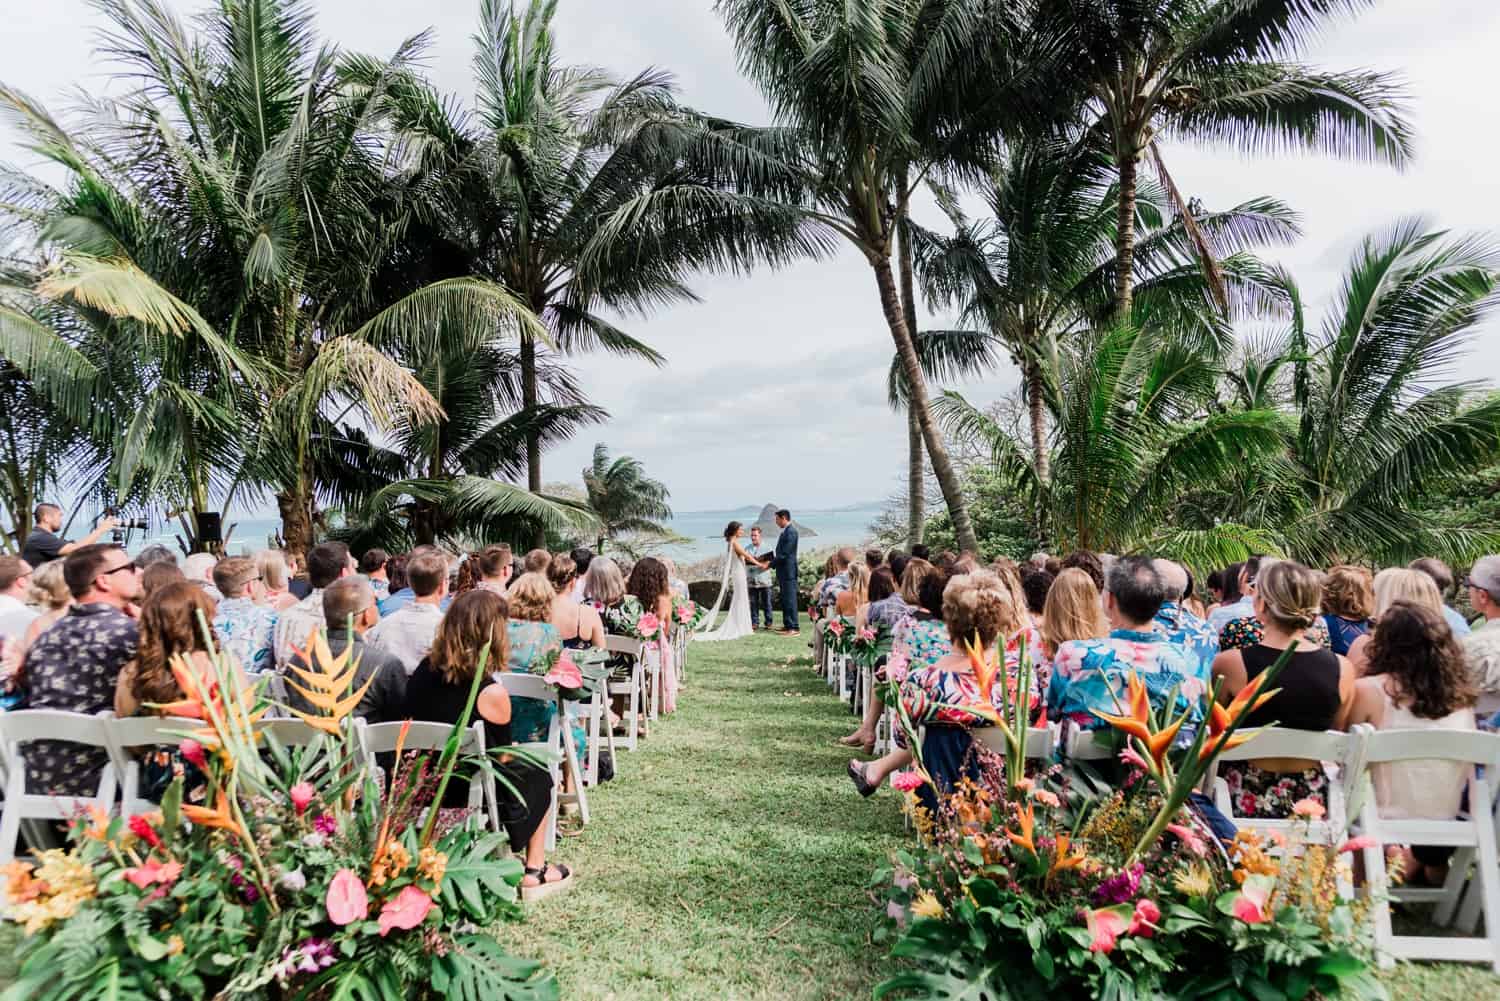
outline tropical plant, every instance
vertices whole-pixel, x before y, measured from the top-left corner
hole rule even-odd
[[[596,444],[591,465],[582,472],[589,508],[598,521],[596,552],[603,552],[607,541],[634,534],[664,534],[670,530],[661,522],[672,518],[667,487],[647,476],[640,462],[628,455],[611,459],[606,445]]]
[[[1010,19],[993,5],[972,0],[934,0],[851,4],[817,0],[794,4],[768,4],[753,0],[719,0],[717,5],[736,44],[740,66],[765,94],[778,124],[719,136],[708,151],[745,190],[796,207],[810,228],[847,242],[863,255],[873,270],[884,316],[902,366],[925,448],[962,546],[973,549],[975,540],[957,471],[933,417],[911,326],[914,312],[892,269],[892,254],[915,191],[932,171],[971,172],[989,156],[1001,126],[1012,122],[1028,90],[1007,62]]]
[[[1405,115],[1403,90],[1390,75],[1372,71],[1328,72],[1297,62],[1299,55],[1338,15],[1372,6],[1373,0],[1152,0],[1058,0],[1038,5],[1035,52],[1054,62],[1048,75],[1058,89],[1075,93],[1088,127],[1106,139],[1118,176],[1115,307],[1119,315],[1130,316],[1134,268],[1136,203],[1140,160],[1150,158],[1182,219],[1192,217],[1166,170],[1159,143],[1162,138],[1231,146],[1246,153],[1276,153],[1297,148],[1404,166],[1411,158],[1411,129]],[[1216,285],[1213,240],[1210,234],[1192,234],[1210,284]]]

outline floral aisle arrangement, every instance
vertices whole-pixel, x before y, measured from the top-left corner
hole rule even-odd
[[[260,724],[268,705],[236,684],[237,668],[225,654],[213,657],[213,680],[203,679],[184,661],[173,669],[186,698],[162,709],[202,722],[178,747],[185,774],[171,784],[157,811],[125,817],[87,816],[75,820],[69,849],[45,852],[39,865],[13,862],[6,873],[6,916],[25,925],[20,972],[4,1001],[68,1001],[85,998],[464,999],[468,1001],[548,1001],[559,996],[556,981],[535,962],[511,956],[494,936],[495,925],[520,913],[515,900],[523,864],[508,854],[503,835],[484,832],[468,820],[442,832],[436,808],[453,774],[461,734],[478,690],[435,764],[427,756],[404,761],[398,746],[392,779],[382,791],[359,748],[350,714],[364,689],[351,691],[356,669],[347,652],[333,658],[321,634],[311,642],[310,668],[287,680],[317,708],[302,718],[324,732],[308,747],[288,750],[264,733]],[[184,803],[184,787],[204,790],[203,805]],[[475,679],[484,677],[485,650]]]
[[[888,913],[897,931],[894,953],[914,967],[881,985],[876,997],[1023,999],[1091,997],[1120,999],[1385,997],[1371,970],[1366,901],[1353,902],[1345,891],[1357,839],[1336,848],[1306,843],[1274,844],[1243,830],[1226,846],[1185,806],[1192,791],[1221,751],[1252,738],[1236,731],[1247,714],[1275,693],[1265,689],[1284,659],[1222,708],[1213,701],[1177,714],[1153,711],[1141,678],[1129,676],[1127,707],[1103,718],[1127,737],[1120,787],[1094,800],[1079,795],[1056,768],[1027,776],[1024,755],[1027,708],[1006,685],[994,685],[995,723],[1005,735],[1006,754],[984,762],[979,781],[964,780],[932,817],[913,804],[923,842],[876,878],[889,888]],[[912,790],[928,780],[919,763],[892,784]],[[992,684],[998,669],[971,650],[982,688]],[[1322,815],[1321,803],[1303,801],[1296,812],[1309,821]]]
[[[672,614],[678,628],[685,629],[689,632],[696,632],[700,629],[707,617],[707,610],[691,599],[673,596]]]

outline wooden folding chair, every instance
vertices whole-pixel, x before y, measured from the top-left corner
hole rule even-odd
[[[377,762],[377,754],[394,754],[402,728],[408,724],[400,722],[367,723],[360,719],[356,724],[357,737],[368,768],[374,776],[382,774]],[[469,783],[469,809],[485,816],[490,830],[502,830],[498,806],[498,789],[495,776],[487,770],[479,770],[471,777]],[[442,752],[445,748],[452,729],[452,724],[426,721],[411,721],[402,747],[403,751]],[[477,719],[464,731],[458,751],[460,755],[484,756],[486,752],[483,721]]]
[[[637,749],[637,739],[642,719],[641,709],[644,680],[642,641],[633,637],[606,635],[606,650],[612,654],[623,654],[629,656],[632,662],[631,678],[624,682],[610,680],[607,684],[607,696],[625,696],[627,700],[627,715],[628,735],[625,742],[626,749],[633,752]],[[605,721],[607,727],[607,714]]]
[[[1376,952],[1381,966],[1389,968],[1396,959],[1486,963],[1500,975],[1500,855],[1497,851],[1497,815],[1500,811],[1494,779],[1500,766],[1500,734],[1443,730],[1389,730],[1372,732],[1365,743],[1364,758],[1367,767],[1401,762],[1440,760],[1476,765],[1469,782],[1469,815],[1453,819],[1389,818],[1380,815],[1366,769],[1353,799],[1358,807],[1359,832],[1374,840],[1363,852],[1365,874],[1370,894],[1377,903],[1374,916]],[[1484,919],[1485,937],[1394,935],[1387,899],[1414,902],[1437,902],[1436,921],[1442,925],[1450,919],[1468,876],[1470,858],[1476,861],[1470,888],[1474,921],[1467,930],[1472,932],[1481,911]],[[1389,887],[1386,874],[1385,847],[1391,845],[1455,846],[1459,849],[1450,867],[1449,879],[1442,888]]]
[[[4,802],[0,809],[0,865],[14,860],[23,822],[33,844],[49,841],[46,822],[69,820],[92,806],[108,811],[113,809],[117,785],[108,727],[115,717],[111,711],[93,715],[48,709],[30,709],[0,713],[0,755],[4,758],[6,777]],[[28,792],[25,745],[36,740],[55,740],[98,748],[107,756],[94,796],[57,796]]]
[[[121,777],[120,786],[122,815],[129,816],[154,810],[159,805],[140,796],[141,761],[139,752],[143,749],[158,748],[176,749],[187,733],[202,728],[205,724],[200,720],[184,718],[149,716],[112,719],[105,731],[110,740],[111,757],[117,774]]]

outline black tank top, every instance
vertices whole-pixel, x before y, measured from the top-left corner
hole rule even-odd
[[[1273,698],[1247,718],[1246,726],[1262,726],[1276,723],[1280,728],[1319,731],[1325,731],[1333,726],[1341,705],[1339,657],[1324,647],[1303,650],[1299,648],[1271,686],[1279,691]],[[1259,643],[1240,650],[1248,681],[1252,681],[1276,662],[1283,651]]]

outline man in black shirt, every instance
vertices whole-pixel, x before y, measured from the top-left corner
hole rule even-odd
[[[80,540],[75,542],[65,541],[56,534],[62,528],[62,509],[56,505],[42,502],[34,511],[34,527],[25,541],[22,552],[22,559],[35,568],[47,562],[63,557],[76,550],[95,543],[106,533],[120,524],[112,517],[103,517],[93,530]]]

